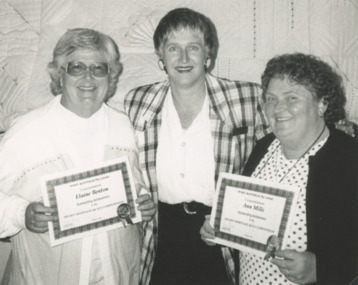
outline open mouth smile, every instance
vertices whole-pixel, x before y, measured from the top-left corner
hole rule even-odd
[[[276,120],[278,122],[283,122],[292,120],[292,118],[290,117],[277,117]]]
[[[98,87],[92,86],[79,86],[78,89],[85,92],[88,91],[86,92],[90,91],[93,91]]]
[[[189,72],[194,68],[192,67],[176,67],[175,69],[180,73],[185,73]]]

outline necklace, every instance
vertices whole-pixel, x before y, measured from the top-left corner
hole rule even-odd
[[[324,127],[318,136],[314,141],[306,150],[295,162],[288,170],[278,182],[279,184],[285,178],[300,161],[311,149],[319,140],[323,134],[326,128],[326,125],[324,125]],[[265,162],[263,166],[258,172],[256,175],[256,178],[266,166],[267,164],[276,152],[281,145],[281,143],[279,143],[272,153]]]

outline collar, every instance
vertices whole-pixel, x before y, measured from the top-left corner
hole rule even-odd
[[[136,125],[136,130],[144,131],[147,127],[151,125],[154,119],[162,110],[164,104],[164,100],[168,92],[169,88],[169,80],[156,84],[150,85],[151,90],[145,91],[145,98],[144,100],[143,109]]]
[[[209,98],[210,116],[216,115],[218,119],[225,123],[231,128],[236,125],[229,116],[230,112],[230,105],[231,107],[230,96],[228,99],[229,91],[227,87],[224,82],[213,76],[208,73],[206,77],[207,93]]]
[[[229,115],[230,113],[230,98],[227,98],[229,92],[226,85],[215,77],[207,73],[206,78],[206,84],[207,92],[209,100],[209,106],[210,118],[215,117],[224,122],[230,127],[232,127],[235,125]],[[152,90],[147,93],[148,97],[146,99],[147,105],[143,111],[137,127],[143,130],[150,126],[157,115],[161,113],[164,104],[165,98],[169,93],[170,89],[169,80],[167,80],[159,84],[155,85]]]

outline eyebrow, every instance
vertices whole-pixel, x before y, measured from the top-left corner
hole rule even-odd
[[[293,94],[291,93],[297,94],[297,92],[290,90],[292,91],[287,91],[283,93],[284,95]]]
[[[289,91],[283,92],[283,95],[287,95],[292,94],[292,93],[297,94],[297,92],[290,90],[292,91]],[[276,94],[271,92],[268,92],[267,90],[266,94],[272,95],[276,96]]]
[[[199,45],[204,45],[202,42],[198,41],[199,42],[189,41],[191,42],[187,42],[186,44],[191,45],[197,45],[201,46]],[[176,41],[171,42],[167,41],[165,45],[180,45],[182,44]]]

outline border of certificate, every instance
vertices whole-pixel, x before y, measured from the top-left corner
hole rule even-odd
[[[278,185],[281,186],[287,187],[290,189],[288,190],[279,189],[277,184],[261,180],[262,184],[255,183],[257,179],[253,182],[250,182],[251,178],[244,176],[225,173],[221,173],[219,179],[217,198],[215,207],[213,209],[212,215],[214,215],[213,229],[214,228],[216,242],[219,240],[227,241],[226,245],[240,245],[253,250],[253,252],[260,252],[265,253],[268,245],[250,240],[243,237],[220,231],[222,214],[224,205],[225,189],[227,186],[249,190],[254,192],[268,194],[274,196],[281,197],[286,199],[282,218],[279,229],[278,236],[282,243],[282,247],[284,249],[287,235],[287,230],[290,226],[293,215],[295,209],[297,196],[293,187],[286,185]]]
[[[48,179],[44,176],[47,197],[44,196],[49,202],[48,206],[55,210],[55,215],[58,215],[58,210],[55,189],[56,186],[64,184],[71,183],[81,180],[95,177],[119,170],[122,172],[123,182],[127,199],[130,209],[130,219],[142,220],[140,216],[137,212],[135,206],[135,198],[132,191],[132,186],[131,184],[132,176],[129,162],[127,157],[122,157],[114,161],[103,162],[104,165],[96,168],[75,173],[64,174],[58,178]],[[113,228],[107,228],[110,229],[117,228],[122,226],[120,217],[116,216],[108,219],[65,230],[61,230],[59,220],[50,223],[50,236],[52,241],[51,244],[56,245],[67,241],[67,238],[74,236],[82,237],[84,233],[94,231],[107,227],[113,226]],[[75,239],[74,237],[69,240]],[[60,240],[64,240],[61,243]]]

